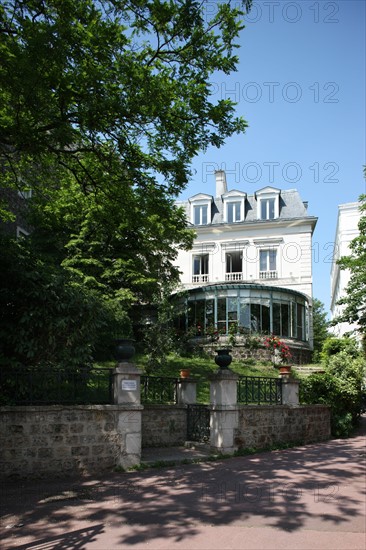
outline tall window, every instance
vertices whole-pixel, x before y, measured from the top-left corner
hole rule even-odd
[[[209,254],[203,255],[197,255],[193,257],[193,282],[197,282],[199,283],[208,281],[209,267]]]
[[[271,198],[267,199],[261,199],[260,204],[261,202],[261,210],[260,208],[261,215],[261,219],[267,219],[267,220],[276,218],[275,217],[275,198]]]
[[[226,254],[226,281],[233,281],[242,280],[243,277],[242,272],[242,252],[232,252]]]
[[[273,278],[277,278],[277,272],[276,259],[277,251],[272,249],[270,250],[260,250],[260,270],[259,277],[264,279]]]
[[[228,202],[227,205],[227,221],[230,223],[241,221],[241,203],[242,202],[239,201],[235,202]]]
[[[208,206],[206,205],[195,205],[194,208],[194,224],[197,225],[206,225],[208,222]]]
[[[290,305],[287,303],[273,303],[273,332],[274,334],[286,337],[290,336]]]

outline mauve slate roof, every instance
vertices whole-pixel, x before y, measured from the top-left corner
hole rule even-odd
[[[304,218],[309,216],[306,208],[297,190],[295,189],[288,190],[281,190],[280,199],[280,212],[279,219]],[[258,220],[257,215],[257,202],[254,195],[247,195],[245,203],[245,222],[253,222]],[[218,224],[223,223],[223,202],[220,196],[213,199],[212,208],[212,224]],[[190,217],[190,205],[189,201],[178,201],[177,205],[185,208],[188,220]]]

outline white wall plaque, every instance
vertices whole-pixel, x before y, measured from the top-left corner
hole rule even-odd
[[[137,381],[135,380],[122,380],[122,390],[132,391],[137,389]]]

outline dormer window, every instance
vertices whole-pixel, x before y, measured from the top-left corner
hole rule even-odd
[[[257,200],[257,215],[258,219],[265,220],[271,220],[275,219],[279,217],[279,203],[280,189],[274,188],[268,186],[256,192],[255,196]]]
[[[228,202],[227,207],[227,221],[230,223],[234,222],[241,221],[241,203],[238,201],[234,202]]]
[[[222,195],[222,198],[224,206],[224,221],[228,223],[232,223],[244,221],[245,213],[245,203],[246,193],[239,191],[233,190]]]
[[[194,219],[193,223],[195,224],[193,225],[205,225],[207,224],[208,216],[208,205],[194,205],[193,208],[194,216],[193,214]]]
[[[270,198],[266,199],[261,199],[260,202],[261,219],[274,219],[275,217],[275,199],[273,198]]]
[[[191,206],[190,218],[193,225],[206,225],[211,223],[211,214],[212,196],[204,194],[199,194],[189,199]]]

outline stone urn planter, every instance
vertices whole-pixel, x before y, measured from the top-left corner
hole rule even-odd
[[[135,353],[134,340],[126,338],[115,339],[115,357],[117,361],[129,361],[133,357]]]
[[[216,355],[215,359],[215,363],[219,366],[220,369],[227,369],[231,363],[232,361],[232,357],[230,354],[231,349],[227,348],[223,349],[220,349],[216,350],[217,355]]]

